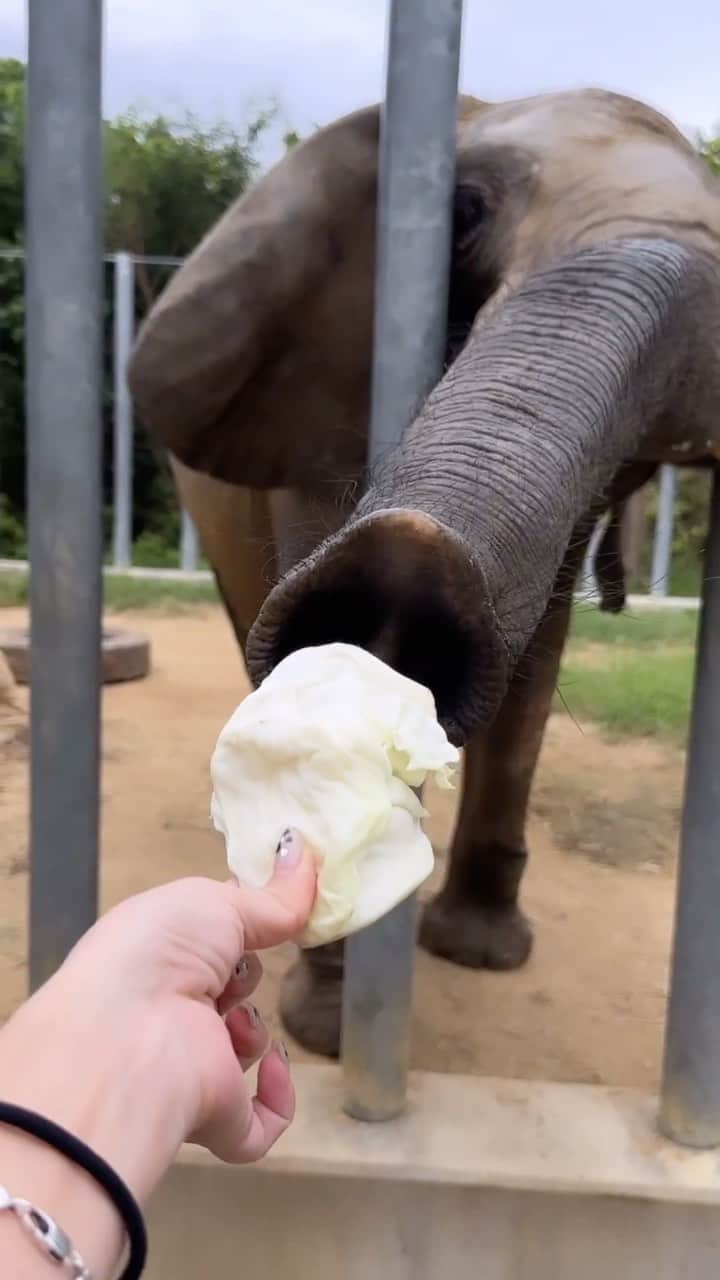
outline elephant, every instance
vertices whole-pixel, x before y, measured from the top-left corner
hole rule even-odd
[[[531,952],[532,932],[518,899],[527,856],[525,829],[531,787],[569,624],[576,580],[593,528],[611,512],[597,560],[605,608],[622,607],[624,591],[618,529],[623,503],[665,463],[715,467],[720,381],[720,183],[672,122],[639,101],[596,88],[493,104],[459,97],[446,363],[442,377],[402,430],[400,442],[369,468],[367,455],[372,349],[379,106],[345,116],[297,146],[232,206],[189,257],[145,319],[129,364],[129,381],[139,413],[156,441],[169,451],[181,498],[196,524],[253,682],[258,685],[282,658],[299,647],[340,640],[364,647],[433,691],[441,724],[465,754],[462,792],[445,885],[424,908],[418,936],[422,947],[459,965],[500,970],[522,966]],[[287,1029],[306,1047],[332,1057],[339,1049],[343,948],[339,945],[302,952],[285,980],[280,1008]]]

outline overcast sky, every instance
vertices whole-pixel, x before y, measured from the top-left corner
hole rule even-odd
[[[105,111],[112,115],[132,105],[148,111],[174,113],[189,108],[208,120],[222,118],[241,124],[254,109],[275,98],[282,108],[283,125],[304,131],[381,97],[387,0],[106,0]],[[715,0],[584,0],[466,0],[461,87],[483,98],[499,99],[559,88],[598,85],[630,93],[664,109],[683,129],[710,128],[720,121],[720,72],[718,68],[720,17]],[[0,56],[25,56],[25,0],[0,0]]]

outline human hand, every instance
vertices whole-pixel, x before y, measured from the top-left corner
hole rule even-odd
[[[314,860],[296,838],[281,843],[274,879],[261,891],[199,878],[178,881],[127,900],[106,914],[79,942],[58,972],[11,1020],[0,1034],[0,1096],[40,1111],[74,1132],[112,1164],[141,1200],[147,1197],[185,1140],[201,1143],[225,1161],[258,1160],[291,1123],[295,1100],[283,1047],[268,1048],[268,1033],[245,1004],[263,972],[256,951],[292,938],[304,926],[314,899],[316,879]],[[251,1099],[244,1077],[245,1070],[261,1057],[256,1097]]]

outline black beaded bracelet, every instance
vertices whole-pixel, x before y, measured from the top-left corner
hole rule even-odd
[[[147,1234],[142,1214],[136,1201],[124,1182],[105,1160],[77,1138],[49,1119],[19,1106],[0,1101],[0,1123],[17,1128],[56,1150],[91,1176],[112,1201],[125,1226],[129,1244],[129,1260],[118,1280],[139,1280],[143,1272],[147,1256]]]

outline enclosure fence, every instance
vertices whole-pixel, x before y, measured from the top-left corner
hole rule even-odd
[[[100,482],[102,157],[101,152],[101,0],[68,0],[63,4],[29,5],[26,316],[31,584],[31,864],[30,975],[34,987],[52,972],[97,912],[101,615],[101,497]],[[442,368],[450,259],[455,122],[462,0],[396,0],[391,4],[378,205],[378,251],[370,454],[372,461],[398,438]],[[707,1148],[720,1142],[720,660],[720,482],[714,481],[682,830],[677,916],[660,1117],[663,1133],[684,1144]],[[356,1118],[385,1120],[402,1110],[407,1096],[408,1033],[417,909],[412,899],[348,943],[343,1022],[345,1109]],[[133,336],[128,298],[133,264],[126,254],[116,256],[116,472],[115,556],[127,558],[130,517],[129,441],[132,414],[122,371]],[[669,546],[670,504],[659,524],[657,581]],[[186,564],[194,559],[194,540],[186,527]],[[673,487],[665,472],[665,503]]]

